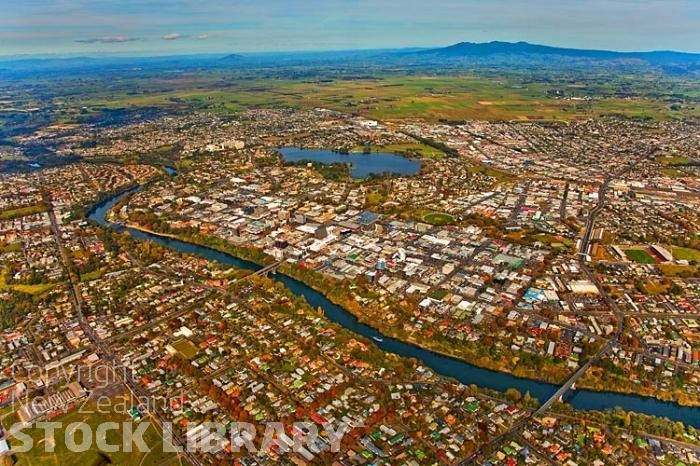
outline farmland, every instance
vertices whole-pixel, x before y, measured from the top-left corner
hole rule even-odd
[[[674,118],[684,116],[700,116],[700,108],[673,110],[662,100],[644,96],[645,83],[640,83],[640,96],[633,99],[616,97],[611,89],[590,89],[601,94],[594,99],[582,100],[552,98],[547,93],[556,87],[544,80],[533,80],[524,85],[521,77],[514,76],[497,79],[477,74],[458,74],[439,76],[378,75],[361,79],[318,79],[308,80],[281,78],[223,77],[215,73],[201,75],[144,81],[136,78],[129,80],[138,91],[94,88],[71,102],[73,106],[83,106],[93,112],[107,109],[156,107],[174,110],[192,108],[223,114],[237,112],[253,107],[280,108],[313,108],[320,107],[358,114],[380,120],[422,119],[427,121],[476,119],[489,120],[543,120],[558,121],[577,120],[611,115],[633,118]],[[71,117],[64,117],[65,122],[70,122]]]

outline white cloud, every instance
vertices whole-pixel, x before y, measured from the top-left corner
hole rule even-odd
[[[95,38],[79,39],[75,42],[84,43],[101,43],[105,44],[114,43],[119,43],[132,42],[140,39],[134,37],[120,36],[104,36],[102,37]]]
[[[163,41],[164,40],[168,40],[169,41],[181,39],[186,37],[186,36],[179,33],[170,33],[162,36]]]

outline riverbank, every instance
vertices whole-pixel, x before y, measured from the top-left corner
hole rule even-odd
[[[444,355],[380,333],[375,327],[359,322],[354,314],[335,304],[318,291],[296,279],[280,273],[276,278],[295,295],[302,297],[314,308],[321,308],[329,321],[339,325],[353,333],[374,340],[373,345],[382,351],[417,360],[424,366],[443,376],[456,380],[465,385],[473,385],[503,393],[514,388],[522,394],[528,393],[537,400],[546,400],[557,390],[557,386],[534,380],[521,378],[502,372],[482,368],[455,357]],[[145,186],[141,186],[96,204],[90,210],[89,220],[119,232],[127,232],[136,240],[151,241],[182,253],[198,255],[206,259],[246,270],[260,270],[260,263],[275,261],[258,250],[234,248],[231,244],[220,238],[216,238],[205,245],[137,230],[120,224],[109,223],[104,217],[107,213],[126,199],[129,194],[141,190]],[[700,407],[682,407],[675,403],[659,401],[655,398],[609,392],[599,392],[581,389],[570,393],[565,404],[555,404],[555,408],[607,412],[616,408],[651,416],[655,419],[667,418],[672,421],[679,421],[691,426],[700,427]],[[240,259],[241,255],[249,256],[248,260]],[[172,235],[180,238],[184,235]]]
[[[384,335],[409,343],[419,348],[439,354],[446,357],[457,359],[478,367],[506,374],[525,380],[531,380],[556,385],[562,385],[568,378],[534,377],[531,370],[520,369],[517,367],[513,370],[494,363],[489,364],[492,360],[481,359],[477,360],[465,357],[460,353],[447,351],[434,345],[427,344],[418,341],[414,338],[400,335],[393,329],[385,325],[380,324],[370,316],[361,313],[346,306],[344,301],[338,299],[306,278],[303,274],[295,273],[299,268],[291,264],[286,263],[281,266],[279,270],[286,275],[305,284],[321,294],[335,304],[342,307],[362,323],[377,330]],[[651,398],[661,401],[674,403],[686,407],[700,407],[700,399],[691,400],[683,399],[674,399],[672,393],[656,391],[652,386],[641,387],[636,391],[628,387],[605,384],[611,381],[606,380],[604,384],[591,384],[583,378],[577,382],[577,388],[602,393],[617,393]]]
[[[142,227],[140,225],[132,223],[125,223],[124,226],[131,229],[135,230],[152,235],[172,239],[180,239],[176,235],[157,232],[153,230]]]
[[[348,306],[347,300],[340,299],[335,295],[308,278],[308,273],[319,274],[288,263],[282,263],[279,273],[301,283],[319,293],[326,299],[350,314],[361,324],[365,325],[385,337],[391,338],[444,357],[460,361],[482,369],[507,375],[521,380],[551,385],[554,392],[557,385],[563,384],[568,378],[542,377],[543,372],[539,373],[540,377],[536,377],[532,370],[518,369],[513,370],[495,363],[491,360],[482,358],[478,359],[467,358],[462,354],[448,351],[435,345],[431,345],[400,334],[390,327],[379,323],[369,315],[363,314],[360,307]],[[233,245],[215,237],[187,236],[155,231],[137,225],[129,224],[132,229],[167,239],[172,239],[211,249],[263,267],[274,262],[273,258],[265,254],[259,249]],[[640,391],[635,391],[630,388],[607,384],[601,389],[601,385],[586,384],[584,379],[577,386],[579,390],[586,390],[600,394],[608,393],[633,396],[643,399],[647,398],[675,404],[681,407],[700,407],[700,399],[694,403],[680,402],[686,400],[676,400],[667,392],[659,392],[650,387],[640,387]],[[338,282],[333,289],[343,289]]]

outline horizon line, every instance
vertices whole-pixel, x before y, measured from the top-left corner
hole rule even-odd
[[[523,43],[554,48],[587,51],[598,51],[620,53],[678,53],[694,55],[700,55],[700,50],[694,51],[688,50],[666,49],[624,50],[609,48],[583,48],[571,46],[562,46],[531,42],[522,40],[518,41],[511,41],[494,39],[486,42],[461,41],[445,45],[365,48],[330,49],[273,50],[238,52],[234,51],[224,52],[194,52],[172,53],[159,53],[155,51],[133,52],[119,52],[71,53],[32,53],[0,55],[0,61],[4,61],[28,59],[75,59],[80,58],[87,59],[120,58],[153,58],[215,56],[221,56],[236,55],[253,57],[263,55],[288,55],[316,53],[384,52],[392,52],[408,50],[436,50],[462,44],[486,44],[499,43],[516,44]]]

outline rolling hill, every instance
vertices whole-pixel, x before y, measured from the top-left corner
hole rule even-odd
[[[602,50],[564,48],[520,42],[508,42],[495,41],[486,43],[461,42],[447,47],[424,50],[412,53],[417,55],[447,58],[471,58],[518,57],[529,58],[551,56],[573,59],[604,60],[635,60],[644,61],[654,65],[691,64],[700,63],[700,54],[678,52],[672,51],[625,52]]]

